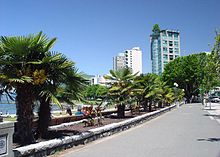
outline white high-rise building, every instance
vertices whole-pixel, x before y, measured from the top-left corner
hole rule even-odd
[[[123,53],[119,53],[118,56],[113,57],[113,70],[117,70],[122,68],[125,67],[125,54]]]
[[[113,69],[116,70],[126,67],[129,67],[132,71],[134,73],[138,73],[140,75],[142,72],[142,52],[140,48],[139,47],[135,47],[130,50],[127,50],[123,53],[119,53],[119,55],[113,58]]]

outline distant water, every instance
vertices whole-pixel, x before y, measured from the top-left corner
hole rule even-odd
[[[5,103],[1,104],[0,102],[0,112],[4,114],[8,114],[6,113],[11,114],[16,114],[16,105],[13,103],[7,104]],[[57,106],[57,105],[53,105],[52,107],[52,111],[56,111],[61,109]],[[37,112],[38,109],[36,108],[35,107],[34,112]]]

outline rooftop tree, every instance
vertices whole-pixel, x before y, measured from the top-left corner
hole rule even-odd
[[[156,34],[160,33],[160,28],[158,24],[155,24],[153,27],[152,32]]]

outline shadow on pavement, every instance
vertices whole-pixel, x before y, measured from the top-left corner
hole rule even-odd
[[[212,109],[206,108],[208,109],[204,109],[202,110],[209,111],[214,111],[218,109]]]
[[[220,142],[220,138],[209,138],[205,139],[201,138],[202,139],[197,139],[197,141],[202,141],[215,142]]]
[[[204,116],[212,116],[218,118],[220,118],[220,115],[208,114],[204,114]]]

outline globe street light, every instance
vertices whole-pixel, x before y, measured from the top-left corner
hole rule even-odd
[[[178,87],[178,85],[175,81],[174,86],[177,87]]]

